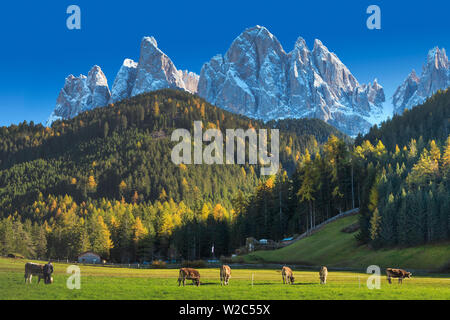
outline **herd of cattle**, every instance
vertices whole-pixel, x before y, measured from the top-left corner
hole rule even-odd
[[[200,281],[200,274],[198,270],[191,268],[181,268],[179,272],[178,283],[178,287],[182,283],[185,287],[185,280],[192,280],[194,285],[199,286],[201,282]],[[391,278],[398,278],[399,283],[402,283],[403,278],[411,278],[412,273],[400,269],[386,268],[387,281],[391,284]],[[283,284],[294,284],[295,278],[292,269],[286,266],[283,266],[281,271]],[[222,265],[220,272],[220,279],[221,285],[228,285],[231,274],[231,268],[227,265]],[[328,274],[327,266],[322,266],[319,273],[320,284],[326,284]]]
[[[49,284],[53,283],[53,277],[51,276],[53,272],[53,266],[50,262],[44,265],[29,262],[25,264],[25,283],[31,283],[32,276],[38,276],[38,283],[40,282],[41,278],[44,279],[44,283]],[[193,284],[200,287],[200,274],[198,270],[191,268],[181,268],[179,271],[178,286],[185,285],[186,280],[192,280]],[[412,273],[401,269],[387,268],[386,270],[387,280],[391,285],[391,278],[398,278],[398,282],[401,283],[404,278],[411,278]],[[292,269],[286,266],[283,266],[281,271],[283,284],[294,284],[295,280]],[[220,279],[221,285],[228,285],[231,274],[231,268],[227,265],[222,265],[220,269]],[[326,284],[328,273],[327,267],[322,266],[319,273],[320,284]]]

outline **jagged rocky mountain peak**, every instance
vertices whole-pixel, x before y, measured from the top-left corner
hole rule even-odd
[[[97,64],[88,72],[88,76],[81,74],[78,78],[70,74],[65,80],[64,86],[61,90],[58,96],[54,110],[47,121],[47,125],[51,125],[52,122],[59,119],[66,119],[71,118],[82,112],[98,106],[106,105],[111,97],[106,77],[101,69]]]
[[[419,81],[419,77],[418,77],[416,72],[414,68],[408,76],[408,79],[410,79],[415,82],[418,82]]]
[[[66,119],[74,117],[80,112],[112,103],[143,93],[165,88],[176,88],[193,93],[197,92],[199,76],[192,72],[179,70],[175,66],[169,57],[162,51],[158,47],[157,40],[153,37],[143,37],[141,43],[139,61],[137,62],[128,58],[124,60],[115,78],[111,91],[109,91],[107,79],[100,67],[96,65],[89,71],[88,76],[81,75],[77,77],[70,75],[66,78],[64,86],[59,95],[57,101],[55,108],[48,120],[47,125],[58,119]]]
[[[88,85],[92,88],[96,86],[103,86],[107,87],[108,85],[106,77],[102,70],[98,65],[94,65],[92,69],[89,72],[87,78]]]
[[[414,70],[409,74],[401,85],[396,90],[392,98],[392,102],[394,107],[394,113],[401,114],[405,109],[409,109],[424,102],[429,97],[439,90],[448,88],[450,85],[450,71],[448,59],[444,48],[435,47],[428,51],[427,59],[422,68],[422,72],[419,77]]]
[[[383,88],[377,84],[368,89],[360,85],[344,64],[319,40],[315,40],[313,51],[309,50],[304,39],[299,36],[291,53],[286,53],[278,39],[263,27],[258,26],[247,29],[234,40],[224,56],[215,56],[203,66],[200,77],[198,94],[210,102],[227,110],[263,120],[310,117],[319,118],[329,122],[350,135],[366,131],[372,125],[365,119],[372,119],[375,114],[379,114],[384,97]]]
[[[444,69],[448,68],[448,58],[446,54],[446,52],[444,48],[440,49],[436,46],[428,52],[427,61],[428,68],[429,66],[433,67],[436,69]]]
[[[152,36],[144,36],[141,43],[141,46],[144,46],[148,44],[154,47],[154,48],[158,48],[158,45],[156,39]]]
[[[111,97],[110,104],[121,100],[130,97],[132,92],[137,73],[138,63],[131,59],[125,59],[116,76],[113,86],[111,90]]]

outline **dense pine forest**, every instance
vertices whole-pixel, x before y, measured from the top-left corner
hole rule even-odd
[[[395,115],[392,120],[382,123],[380,127],[374,126],[364,139],[357,138],[355,151],[364,162],[365,184],[366,188],[361,206],[361,231],[358,238],[376,248],[396,245],[411,246],[450,239],[450,90],[436,92],[424,104],[405,111],[402,116]],[[372,145],[385,145],[383,152],[374,152]]]
[[[247,237],[266,238],[277,240],[306,231],[325,220],[351,208],[359,207],[361,212],[360,227],[357,237],[361,244],[375,248],[394,246],[405,246],[449,240],[450,212],[450,92],[439,92],[425,103],[372,129],[365,137],[359,136],[355,142],[324,122],[316,119],[283,120],[265,123],[226,112],[193,95],[175,90],[161,90],[83,113],[71,120],[57,121],[49,129],[29,122],[0,129],[0,254],[17,253],[30,257],[75,259],[81,252],[91,250],[112,261],[129,262],[171,258],[194,260],[211,256],[211,246],[215,248],[215,256],[228,255],[244,244]],[[204,128],[220,128],[224,133],[226,128],[276,128],[280,130],[280,154],[281,168],[276,176],[259,176],[259,165],[174,165],[169,158],[174,142],[169,141],[172,131],[180,127],[191,131],[195,120],[201,120]]]
[[[364,137],[359,136],[353,145],[332,135],[319,151],[306,149],[297,162],[297,168],[289,178],[283,172],[258,187],[252,196],[235,206],[237,216],[235,227],[240,235],[262,238],[280,239],[284,235],[290,235],[307,230],[342,211],[356,207],[360,208],[361,216],[357,238],[361,244],[375,249],[383,247],[409,246],[450,240],[450,91],[446,90],[437,93],[423,104],[375,127]]]

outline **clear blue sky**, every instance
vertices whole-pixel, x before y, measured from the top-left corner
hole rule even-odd
[[[179,69],[186,69],[199,73],[202,65],[217,53],[225,53],[231,43],[244,29],[258,24],[267,27],[280,41],[287,52],[291,50],[298,36],[304,37],[311,48],[315,37],[319,39],[344,62],[362,84],[371,81],[376,77],[385,88],[387,99],[391,97],[395,89],[413,68],[420,72],[428,50],[435,46],[450,48],[450,26],[449,19],[450,5],[448,0],[408,1],[365,1],[285,1],[246,0],[172,1],[108,1],[60,0],[56,1],[2,1],[0,16],[1,49],[0,54],[0,126],[27,121],[44,122],[52,111],[58,94],[68,74],[86,74],[94,64],[100,65],[106,74],[110,87],[124,58],[138,59],[140,41],[143,36],[153,36],[157,39],[159,47],[171,58]],[[66,29],[66,8],[72,4],[80,5],[82,17],[82,30],[76,31]],[[366,25],[366,9],[371,3],[381,7],[381,30],[367,30]]]

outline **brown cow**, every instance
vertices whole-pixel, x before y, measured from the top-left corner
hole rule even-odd
[[[320,280],[320,284],[326,284],[327,277],[328,273],[327,267],[326,266],[322,266],[319,272]]]
[[[283,284],[293,284],[295,279],[293,275],[293,274],[292,270],[288,267],[287,266],[283,266],[282,270],[282,274]]]
[[[25,264],[25,276],[24,274],[25,279],[25,283],[31,283],[32,277],[33,275],[38,276],[38,283],[40,282],[41,278],[45,280],[44,271],[44,265],[42,264],[38,264],[29,262]]]
[[[229,280],[231,276],[231,268],[227,265],[222,265],[222,266],[220,270],[220,277],[221,285],[227,285],[229,284]]]
[[[192,280],[193,282],[194,285],[195,283],[198,287],[200,284],[200,275],[198,271],[192,268],[181,268],[179,272],[179,276],[178,281],[179,286],[180,286],[182,282],[184,287],[185,285],[185,280]]]
[[[403,278],[411,278],[412,274],[411,272],[408,272],[402,269],[387,268],[386,270],[387,278],[388,281],[391,285],[391,278],[398,278],[398,283],[402,283]]]

